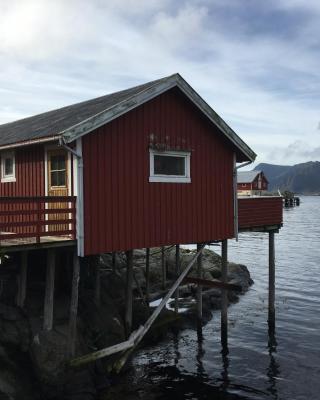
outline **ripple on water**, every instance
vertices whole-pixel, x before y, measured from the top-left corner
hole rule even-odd
[[[276,237],[276,295],[277,318],[275,334],[268,337],[267,319],[268,247],[268,235],[256,233],[240,235],[239,242],[229,241],[229,260],[247,265],[255,282],[255,284],[239,302],[229,308],[229,327],[228,350],[223,351],[220,342],[220,313],[214,313],[212,320],[204,327],[201,341],[194,330],[187,330],[153,347],[141,350],[134,358],[135,368],[133,375],[137,379],[143,375],[143,382],[150,381],[139,398],[148,399],[244,399],[314,400],[319,398],[320,388],[320,311],[320,197],[307,197],[303,196],[301,206],[284,212],[284,226]],[[219,251],[219,247],[214,246],[213,251]]]

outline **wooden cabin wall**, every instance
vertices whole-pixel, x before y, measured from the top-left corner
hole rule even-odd
[[[191,102],[176,89],[172,89],[83,137],[84,179],[84,211],[85,255],[137,248],[202,242],[231,238],[234,234],[233,207],[233,151],[216,127],[197,110]],[[149,145],[160,145],[172,150],[191,150],[191,183],[149,183]]]
[[[45,196],[45,184],[44,151],[44,147],[40,144],[35,146],[27,146],[19,148],[13,150],[15,154],[15,168],[16,182],[0,182],[0,197],[23,196]],[[1,158],[1,151],[0,156]]]

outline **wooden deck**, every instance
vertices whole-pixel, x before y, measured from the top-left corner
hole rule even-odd
[[[44,196],[42,197],[10,197],[0,198],[0,247],[2,251],[17,251],[25,248],[60,247],[67,245],[74,245],[76,242],[76,197],[72,196]]]
[[[60,197],[47,197],[12,197],[0,198],[0,250],[6,252],[19,251],[25,249],[31,249],[53,247],[72,246],[76,244],[76,197],[72,196]],[[238,197],[238,224],[239,232],[254,231],[264,232],[273,231],[277,231],[282,225],[283,201],[282,197]]]
[[[256,231],[261,232],[276,231],[281,228],[283,221],[283,199],[279,196],[275,197],[269,196],[261,196],[257,197],[238,197],[238,228],[239,232]]]

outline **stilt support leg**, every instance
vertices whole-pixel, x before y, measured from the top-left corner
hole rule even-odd
[[[27,265],[28,253],[24,250],[21,254],[20,269],[20,273],[18,279],[18,286],[17,305],[22,308],[23,308],[25,304],[26,295],[27,281]]]
[[[112,255],[112,271],[115,272],[116,270],[116,252],[113,252]]]
[[[166,260],[165,251],[165,247],[161,247],[161,257],[162,275],[162,289],[165,290],[166,288]]]
[[[176,279],[178,278],[180,271],[180,248],[179,243],[177,246],[176,244],[175,262],[175,271]],[[174,305],[175,312],[177,315],[179,308],[179,286],[174,293],[175,300]]]
[[[269,328],[274,329],[275,325],[275,249],[274,236],[274,232],[269,232],[269,280],[268,313],[268,320]]]
[[[133,250],[131,250],[126,252],[127,262],[127,271],[126,292],[126,296],[125,303],[126,301],[125,316],[125,321],[126,331],[127,337],[129,337],[131,333],[132,327],[132,323],[133,301],[133,290],[132,292],[133,286]]]
[[[47,260],[46,279],[45,294],[44,313],[43,330],[52,330],[53,322],[53,317],[54,295],[55,273],[55,249],[47,249]]]
[[[221,342],[223,346],[227,345],[228,325],[228,298],[226,289],[222,289],[221,296]],[[222,249],[221,256],[222,254],[221,269],[221,282],[227,283],[228,268],[227,253],[227,240],[222,240]]]
[[[95,287],[94,291],[95,303],[97,307],[100,307],[101,299],[101,283],[100,268],[99,257],[94,257],[93,261],[95,265]]]
[[[202,287],[199,283],[197,286],[197,315],[198,325],[201,326],[202,322]],[[198,258],[197,261],[197,276],[200,280],[202,277],[202,253],[201,253]],[[201,249],[202,245],[198,243],[197,247],[197,251],[199,251]]]
[[[146,302],[149,306],[150,298],[150,248],[146,248],[146,292],[145,296]]]
[[[69,327],[69,331],[68,346],[71,358],[75,355],[76,342],[77,324],[78,301],[79,293],[80,268],[80,260],[77,254],[77,250],[75,250],[73,256],[73,275],[72,282],[71,299],[70,306]]]

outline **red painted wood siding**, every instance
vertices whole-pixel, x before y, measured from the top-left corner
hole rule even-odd
[[[233,151],[229,144],[216,128],[177,90],[171,90],[83,137],[84,179],[84,207],[85,255],[107,252],[165,245],[202,242],[230,238],[234,236],[233,215],[233,187],[232,183]],[[182,149],[191,151],[191,183],[149,183],[149,144],[160,144],[175,150]]]
[[[283,220],[283,205],[281,197],[258,197],[254,198],[238,198],[238,219],[239,229],[244,228],[253,228],[270,225],[281,225]]]
[[[0,197],[7,197],[22,196],[27,197],[44,196],[45,192],[44,161],[44,147],[40,145],[17,148],[13,150],[15,155],[15,172],[16,182],[0,182]],[[1,232],[13,232],[23,234],[30,234],[36,232],[36,227],[32,226],[20,227],[11,227],[9,223],[26,222],[36,221],[37,215],[22,215],[0,216],[0,222],[8,225],[1,228]],[[0,211],[25,211],[35,210],[37,206],[37,202],[28,202],[16,203],[13,201],[8,204],[0,202]],[[1,161],[1,152],[0,159]]]
[[[15,156],[15,166],[16,182],[8,182],[0,183],[0,196],[41,196],[45,195],[44,158],[44,147],[39,145],[37,146],[32,146],[22,147],[14,150]],[[1,159],[1,152],[0,157]]]

